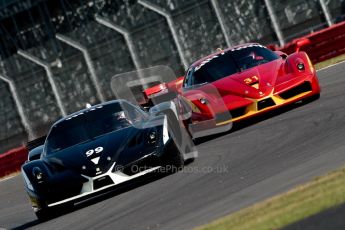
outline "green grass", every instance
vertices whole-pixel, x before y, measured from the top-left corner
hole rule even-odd
[[[278,229],[330,208],[345,203],[345,168],[317,178],[306,184],[298,187],[286,193],[269,199],[229,215],[204,226],[197,228],[200,230],[213,229],[217,230],[234,229],[244,230],[245,229]]]
[[[338,56],[322,62],[315,64],[315,68],[318,70],[326,67],[340,62],[345,61],[345,54]]]

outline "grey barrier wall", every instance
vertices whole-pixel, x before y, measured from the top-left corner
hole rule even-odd
[[[165,64],[175,71],[177,76],[181,76],[189,65],[200,57],[210,54],[216,49],[248,42],[259,42],[265,44],[283,44],[297,37],[328,26],[345,19],[345,0],[168,0],[121,0],[113,1],[105,0],[81,1],[63,0],[37,1],[29,17],[23,17],[14,24],[18,29],[11,37],[5,23],[0,25],[0,75],[4,77],[0,81],[0,122],[0,154],[8,149],[22,144],[29,140],[46,134],[51,124],[65,114],[71,113],[84,107],[87,102],[93,104],[116,98],[110,88],[110,81],[113,76],[140,68]],[[26,6],[20,14],[30,13],[30,7]],[[6,16],[0,8],[2,18]],[[10,88],[9,82],[12,82],[14,87]],[[25,29],[21,29],[21,25],[26,25]],[[15,99],[20,102],[20,109]],[[26,26],[30,21],[31,27]]]
[[[100,102],[96,92],[95,87],[92,83],[90,77],[90,73],[88,69],[84,58],[81,52],[65,44],[61,44],[62,50],[60,57],[62,64],[62,68],[56,67],[52,67],[52,72],[57,85],[58,90],[62,101],[68,114],[72,113],[85,107],[86,103],[96,104]]]
[[[22,144],[26,138],[26,134],[23,126],[20,119],[12,97],[9,88],[8,84],[4,82],[0,82],[0,93],[1,97],[0,104],[1,109],[0,113],[1,129],[0,135],[1,143],[1,148],[6,149],[13,147],[13,143]]]
[[[339,22],[344,20],[345,18],[345,0],[325,0],[325,2],[329,10],[331,18],[335,21],[333,22]]]
[[[168,65],[173,69],[182,75],[181,62],[176,50],[176,44],[174,44],[170,30],[164,17],[144,7],[138,3],[133,4],[126,4],[113,15],[106,14],[103,16],[107,17],[111,24],[121,27],[126,31],[133,42],[133,52],[136,53],[138,65],[142,68],[161,64]]]
[[[319,1],[314,1],[296,0],[292,1],[280,0],[273,0],[272,3],[273,8],[276,9],[277,19],[278,17],[278,22],[282,30],[285,40],[289,40],[295,37],[302,36],[308,33],[312,30],[316,30],[324,27],[325,22],[323,19],[324,17]]]
[[[38,120],[42,120],[45,123],[53,121],[60,115],[56,103],[54,96],[52,93],[51,87],[47,79],[46,73],[42,67],[35,65],[28,61],[22,58],[17,55],[14,55],[13,58],[15,62],[16,66],[8,66],[12,71],[7,71],[11,77],[15,82],[18,88],[18,94],[22,101],[25,113],[28,114],[29,122],[33,125],[33,129],[38,130],[42,124],[34,125]],[[19,70],[17,72],[12,70]]]
[[[231,1],[225,0],[218,0],[221,12],[228,31],[228,36],[230,37],[230,41],[234,44],[244,43],[250,41],[256,41],[265,44],[276,43],[276,36],[273,28],[272,27],[270,19],[269,19],[266,7],[262,0],[246,0],[248,1],[238,0]]]
[[[163,4],[161,2],[165,3],[164,9],[171,15],[171,19],[174,23],[174,26],[177,33],[178,42],[181,44],[183,54],[188,65],[205,55],[214,52],[219,47],[226,47],[224,35],[221,30],[219,22],[216,17],[210,1],[181,1],[180,4],[173,8],[167,4],[167,1],[157,1],[155,2]]]
[[[84,27],[81,27],[65,35],[75,42],[76,41],[86,49],[90,55],[91,61],[94,67],[96,76],[99,82],[103,97],[107,100],[113,99],[113,95],[111,91],[109,82],[114,73],[121,72],[127,72],[134,69],[134,65],[132,60],[130,57],[128,48],[122,35],[96,22],[91,22]],[[90,31],[94,31],[91,34]]]

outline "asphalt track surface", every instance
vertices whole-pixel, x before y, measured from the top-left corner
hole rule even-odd
[[[66,214],[57,217],[47,222],[39,223],[36,219],[23,188],[23,183],[20,175],[0,182],[0,228],[69,229],[188,229],[198,226],[272,196],[288,190],[299,184],[337,168],[345,164],[345,62],[318,72],[322,90],[321,99],[282,112],[274,116],[261,118],[232,132],[202,140],[198,143],[199,156],[194,162],[187,166],[188,172],[180,172],[164,177],[153,180],[147,180],[125,190],[121,190],[79,206]],[[214,169],[211,173],[210,167]]]

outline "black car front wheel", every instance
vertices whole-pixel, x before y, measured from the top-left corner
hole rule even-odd
[[[52,219],[61,215],[63,215],[74,210],[74,204],[71,202],[68,203],[60,204],[56,206],[52,207],[44,206],[40,207],[40,209],[39,210],[35,210],[35,214],[38,220],[42,222]]]
[[[42,208],[42,209],[35,211],[35,214],[38,220],[41,221],[45,221],[51,219],[53,217],[53,213],[51,209],[49,208]]]
[[[188,155],[195,150],[194,144],[185,128],[182,123],[178,119],[175,114],[172,110],[166,110],[161,113],[167,116],[167,125],[169,135],[169,139],[165,146],[164,151],[163,157],[164,165],[169,173],[176,172],[182,169],[185,164],[185,161],[188,159],[189,164],[194,158]]]
[[[167,145],[165,148],[164,157],[164,165],[167,169],[167,171],[171,172],[175,172],[180,170],[183,168],[184,164],[184,159],[182,154],[179,149],[176,145],[172,139]]]

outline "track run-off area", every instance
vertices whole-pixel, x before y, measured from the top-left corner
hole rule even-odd
[[[204,224],[257,202],[286,191],[317,176],[324,174],[345,164],[345,63],[341,63],[318,71],[322,91],[320,99],[285,110],[273,116],[260,118],[251,123],[227,133],[198,141],[199,157],[182,171],[168,176],[147,180],[127,189],[122,189],[77,207],[63,215],[42,223],[38,222],[32,210],[20,175],[15,176],[6,180],[0,180],[0,228],[8,229],[12,228],[55,229],[153,229],[189,229]]]

